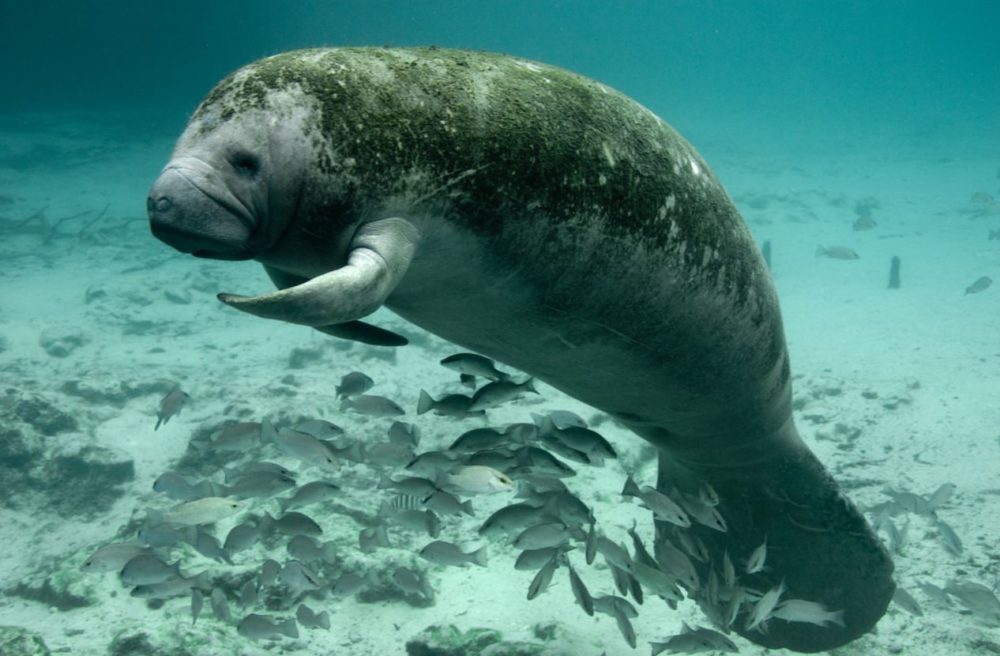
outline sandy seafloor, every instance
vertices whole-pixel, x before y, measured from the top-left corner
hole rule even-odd
[[[186,596],[153,610],[129,596],[113,574],[72,575],[84,558],[147,508],[170,506],[150,485],[183,454],[194,431],[229,418],[319,416],[344,427],[352,440],[384,441],[390,420],[365,418],[337,408],[333,387],[347,371],[361,370],[377,381],[373,392],[395,399],[422,431],[421,451],[444,446],[462,432],[483,422],[414,414],[421,387],[435,395],[460,390],[456,375],[437,362],[457,349],[380,310],[374,322],[407,334],[414,342],[386,360],[360,344],[348,347],[316,332],[244,316],[217,303],[214,292],[256,293],[271,288],[258,264],[196,261],[153,240],[144,222],[145,191],[168,155],[173,135],[135,139],[121,117],[35,115],[4,120],[0,164],[0,323],[0,390],[43,400],[76,419],[77,427],[42,441],[46,456],[98,445],[116,460],[134,461],[135,479],[118,488],[124,494],[103,511],[62,516],[50,509],[61,489],[40,495],[6,488],[0,516],[0,589],[37,584],[52,575],[94,603],[64,611],[16,595],[0,594],[0,625],[19,625],[38,632],[55,653],[105,654],[114,636],[145,631],[156,646],[182,645],[196,654],[404,654],[406,641],[433,623],[500,629],[507,640],[532,640],[535,624],[559,623],[552,654],[631,654],[610,616],[587,617],[575,604],[563,569],[548,592],[530,603],[524,597],[533,573],[513,570],[514,548],[491,543],[489,568],[442,568],[421,561],[414,552],[430,538],[394,533],[395,546],[365,556],[357,552],[354,520],[315,506],[307,510],[324,528],[323,540],[340,540],[345,558],[359,572],[385,562],[426,567],[436,593],[435,605],[417,609],[397,600],[363,603],[351,598],[307,602],[332,613],[332,630],[300,629],[300,639],[254,643],[212,617],[208,606],[193,628]],[[868,144],[843,138],[828,144],[743,135],[741,142],[694,138],[761,240],[770,239],[796,383],[797,422],[805,439],[862,508],[886,501],[885,486],[927,494],[947,481],[958,489],[939,515],[954,527],[965,547],[958,557],[945,551],[930,520],[916,515],[896,518],[908,527],[906,543],[895,557],[898,582],[923,604],[922,618],[892,606],[875,632],[836,652],[843,655],[998,653],[1000,628],[981,624],[957,605],[940,608],[914,587],[925,580],[942,586],[954,577],[994,585],[1000,572],[1000,286],[967,296],[963,290],[982,275],[1000,281],[1000,240],[987,241],[988,230],[1000,228],[1000,205],[972,201],[976,191],[1000,197],[998,154],[971,129],[955,139],[944,133]],[[619,448],[621,459],[598,470],[581,465],[568,486],[594,507],[600,530],[619,540],[635,518],[647,540],[652,530],[648,513],[619,500],[626,467],[651,484],[656,468],[638,439],[607,421],[598,428]],[[635,623],[641,653],[649,653],[646,643],[678,632],[682,622],[708,624],[690,601],[674,612],[656,598],[646,600]],[[598,414],[542,384],[539,395],[488,413],[490,424],[529,420],[529,413],[563,408],[593,420]],[[351,464],[330,477],[344,485],[342,503],[373,512],[379,498],[372,468]],[[474,530],[505,499],[475,498],[476,517],[447,521],[442,537],[469,549],[485,543]],[[175,382],[192,396],[183,412],[154,433],[155,413],[163,391]],[[115,392],[124,386],[151,390],[118,404],[67,392],[68,388]],[[608,571],[583,565],[577,553],[577,567],[595,595],[613,592]],[[855,202],[876,198],[874,231],[853,232]],[[862,256],[856,262],[814,257],[817,244],[850,246]],[[81,341],[66,357],[53,357],[42,348],[41,336]],[[892,255],[902,259],[902,289],[885,288]],[[185,571],[228,568],[191,553],[185,555]],[[37,221],[13,227],[42,209],[50,224],[85,211],[53,232]],[[236,557],[236,569],[254,568],[262,556],[250,550]],[[766,651],[734,636],[745,655]],[[100,222],[80,230],[106,206]],[[289,368],[297,348],[302,366]]]

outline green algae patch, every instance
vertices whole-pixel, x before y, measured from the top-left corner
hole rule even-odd
[[[0,626],[0,653],[4,656],[47,656],[51,653],[41,636],[22,627],[10,626]]]

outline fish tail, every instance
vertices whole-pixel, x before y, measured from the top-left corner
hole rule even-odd
[[[474,563],[482,567],[486,567],[488,563],[488,546],[484,546],[472,553],[472,559]]]
[[[637,498],[641,498],[641,492],[639,488],[631,474],[629,474],[621,492],[621,496],[629,496]]]
[[[162,416],[158,416],[156,424],[154,428],[154,431],[158,430],[159,426],[160,428],[161,423],[164,423],[164,419]]]
[[[290,638],[295,639],[299,637],[296,621],[293,617],[288,619],[278,624],[276,628],[283,634]]]
[[[539,393],[535,387],[535,377],[530,377],[520,386],[524,389],[530,392],[535,393]]]
[[[265,418],[261,423],[261,427],[260,438],[262,443],[274,442],[277,437],[277,431],[273,424]]]
[[[425,390],[421,389],[417,410],[417,414],[421,415],[427,412],[433,408],[435,402]]]

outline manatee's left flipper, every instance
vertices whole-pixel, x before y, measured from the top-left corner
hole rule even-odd
[[[297,285],[268,294],[250,297],[222,293],[218,295],[219,300],[239,310],[262,317],[315,327],[352,322],[372,313],[380,307],[404,275],[412,259],[419,237],[419,231],[411,223],[401,218],[387,218],[364,224],[357,229],[349,246],[347,265]]]
[[[405,337],[393,332],[362,321],[354,321],[345,323],[326,326],[316,326],[315,329],[326,334],[339,338],[376,346],[398,347],[407,345],[410,341]]]
[[[361,321],[354,321],[341,324],[336,324],[325,326],[315,326],[316,330],[335,337],[371,345],[393,347],[404,346],[409,343],[407,338],[398,334]],[[284,289],[297,286],[307,282],[307,278],[293,275],[268,266],[264,265],[265,272],[279,289]]]

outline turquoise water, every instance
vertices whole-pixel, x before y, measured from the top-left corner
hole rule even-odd
[[[679,131],[710,165],[760,244],[767,244],[791,359],[794,417],[803,439],[863,513],[891,554],[900,590],[876,629],[839,649],[842,654],[986,653],[1000,649],[997,542],[1000,484],[1000,377],[1000,181],[1000,6],[990,2],[421,2],[252,2],[0,3],[0,385],[0,557],[0,654],[43,653],[102,654],[421,653],[434,625],[474,633],[454,653],[626,654],[634,651],[613,614],[586,615],[563,566],[546,592],[527,600],[536,571],[514,569],[518,548],[477,531],[489,514],[521,498],[464,490],[474,512],[443,517],[439,536],[469,553],[487,546],[489,563],[443,564],[420,555],[434,536],[379,513],[381,504],[414,504],[384,487],[384,476],[414,475],[404,467],[416,454],[443,449],[469,429],[522,423],[556,410],[571,410],[610,441],[619,456],[598,466],[568,461],[577,471],[565,484],[595,514],[597,531],[632,548],[631,527],[652,548],[651,512],[620,493],[628,475],[649,486],[656,483],[655,452],[611,417],[547,385],[489,410],[485,418],[418,414],[422,389],[435,398],[474,391],[438,361],[464,350],[381,309],[372,322],[410,340],[404,348],[373,347],[233,312],[216,301],[217,292],[259,294],[274,287],[257,263],[191,258],[150,236],[146,197],[198,103],[225,75],[259,58],[302,47],[431,46],[499,52],[572,70],[632,97]],[[243,513],[178,534],[154,554],[200,580],[167,599],[133,598],[117,561],[97,572],[84,564],[107,542],[147,546],[151,519],[187,498],[225,495],[228,473],[259,460],[275,461],[299,484],[328,479],[341,487],[337,495],[300,509],[319,525],[327,556],[312,561],[316,581],[303,584],[293,570],[272,582],[262,566],[305,558],[288,553],[289,536],[264,518],[283,511],[273,498],[292,494],[284,479],[257,480]],[[320,432],[343,451],[330,471],[278,445],[266,426],[232,451],[212,442],[234,422],[267,422],[284,431],[316,418],[335,423],[345,433]],[[714,626],[691,598],[672,605],[648,595],[632,622],[640,653],[693,625]],[[404,415],[369,416],[341,404],[334,387],[351,371],[365,372]],[[586,536],[569,532],[570,560],[593,596],[618,594],[603,556],[585,563]],[[253,612],[287,623],[301,603],[329,615],[329,628],[298,616],[294,637],[238,626]],[[238,553],[220,555],[210,546],[250,516],[262,535]],[[764,653],[754,636],[744,621],[729,637],[743,653]],[[398,419],[417,426],[421,442],[414,448],[388,429]],[[188,495],[160,478],[173,471],[199,489]],[[175,388],[189,395],[178,411],[162,405]],[[887,287],[893,257],[901,261],[899,288]],[[510,477],[523,488],[529,476],[511,465]]]

